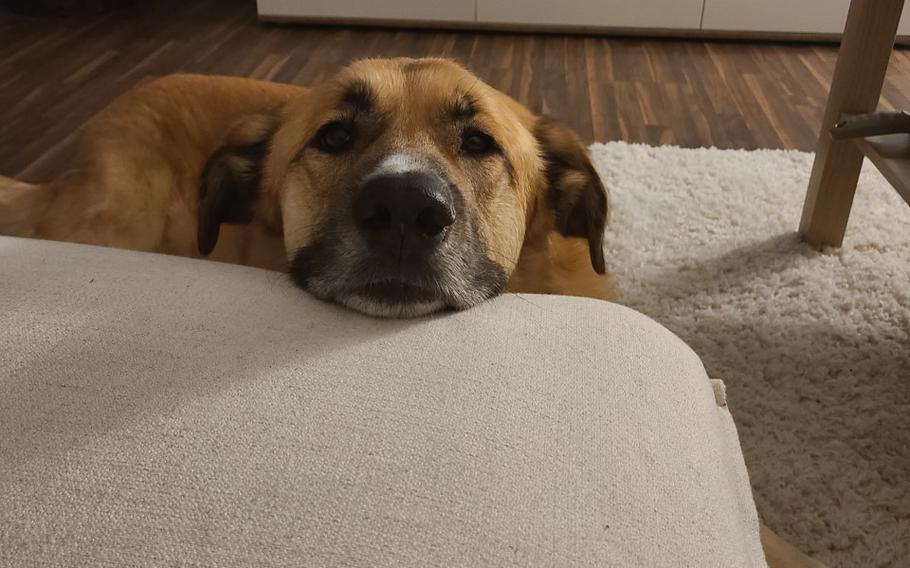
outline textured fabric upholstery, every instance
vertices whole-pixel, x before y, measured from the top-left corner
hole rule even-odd
[[[0,237],[0,566],[583,566],[763,566],[756,514],[733,420],[694,352],[667,330],[631,309],[592,300],[537,296],[506,296],[469,311],[409,321],[373,320],[312,299],[279,274],[226,264],[68,244]]]

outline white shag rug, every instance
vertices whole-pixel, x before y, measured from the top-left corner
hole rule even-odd
[[[763,522],[803,550],[832,567],[910,566],[910,209],[869,163],[864,169],[843,248],[819,253],[799,241],[796,232],[814,155],[795,151],[745,151],[644,146],[615,143],[592,145],[593,157],[611,192],[611,210],[606,242],[608,261],[623,302],[668,326],[700,354],[711,377],[724,379]]]

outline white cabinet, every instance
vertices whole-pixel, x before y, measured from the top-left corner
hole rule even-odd
[[[475,22],[476,0],[294,0],[258,0],[257,5],[260,16],[276,19],[289,18],[393,20]]]
[[[705,0],[702,28],[706,30],[763,32],[816,33],[839,33],[843,31],[850,0]]]
[[[699,29],[703,0],[482,0],[477,0],[477,21],[482,22],[520,24],[600,27]]]
[[[842,34],[851,0],[705,0],[702,29],[716,31],[737,31],[783,33],[833,34]],[[910,35],[910,7],[904,11],[898,30],[899,35]]]
[[[821,34],[836,35],[843,31],[850,0],[258,0],[259,17],[270,20],[361,21],[399,21],[443,25],[448,22],[464,25],[481,24],[488,28],[524,26],[534,28],[626,29],[679,30],[697,35],[699,31],[752,35]],[[910,36],[910,1],[898,28],[898,35]],[[873,2],[878,0],[856,0]]]

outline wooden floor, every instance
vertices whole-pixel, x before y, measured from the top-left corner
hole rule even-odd
[[[684,41],[475,33],[452,33],[265,25],[257,23],[253,0],[146,1],[140,10],[77,20],[42,20],[0,13],[0,173],[34,181],[50,178],[64,168],[75,130],[119,93],[146,79],[175,71],[226,74],[305,84],[321,80],[352,59],[370,56],[444,56],[460,60],[491,84],[536,109],[568,122],[586,141],[620,140],[691,147],[812,149],[836,55],[835,46],[823,45]],[[910,109],[910,51],[894,53],[881,106]]]

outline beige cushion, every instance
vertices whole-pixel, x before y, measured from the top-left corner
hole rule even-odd
[[[411,321],[372,320],[312,299],[279,274],[218,263],[67,244],[0,238],[0,564],[7,566],[562,566],[763,566],[756,515],[733,422],[692,350],[664,328],[630,309],[598,301],[544,296],[506,296],[467,312]]]

